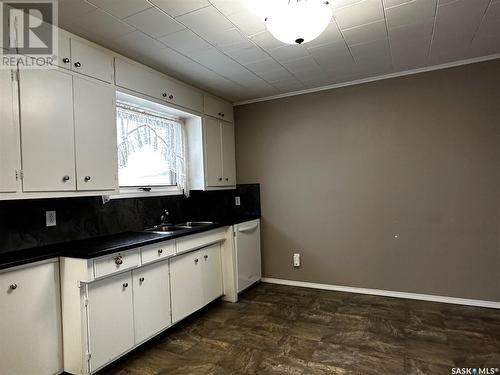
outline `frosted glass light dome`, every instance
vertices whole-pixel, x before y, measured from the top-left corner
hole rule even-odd
[[[288,44],[299,44],[306,43],[318,37],[326,28],[330,22],[332,17],[332,10],[328,1],[316,0],[291,0],[287,1],[280,1],[279,6],[272,7],[265,19],[266,26],[269,32],[277,39]]]

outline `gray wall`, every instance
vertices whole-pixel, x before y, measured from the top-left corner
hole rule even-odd
[[[261,183],[263,271],[265,277],[477,299],[500,301],[500,60],[488,62],[235,107],[238,183]],[[304,263],[299,270],[292,267],[292,251],[301,252]]]

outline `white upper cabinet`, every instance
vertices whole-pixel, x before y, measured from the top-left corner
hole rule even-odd
[[[204,97],[204,113],[210,116],[222,119],[229,122],[234,122],[233,108],[231,104],[213,97],[205,94]]]
[[[236,184],[235,142],[234,124],[223,121],[220,123],[221,127],[222,153],[222,158],[223,184],[232,186]]]
[[[21,268],[16,270],[0,273],[0,309],[1,313],[0,326],[0,374],[19,375],[33,374],[50,375],[61,373],[62,369],[62,335],[60,301],[59,274],[59,265],[56,261]]]
[[[234,124],[206,116],[202,119],[189,119],[186,122],[186,130],[189,158],[189,177],[192,190],[204,190],[233,187],[236,185],[236,170],[235,151]]]
[[[14,79],[15,71],[5,70],[0,70],[0,117],[1,121],[0,132],[0,193],[12,193],[19,190],[18,172],[21,168],[20,163],[20,152],[19,131],[17,101],[17,86]]]
[[[205,147],[205,167],[206,185],[214,187],[223,185],[222,154],[221,139],[220,120],[206,117],[203,121],[204,149]]]
[[[23,178],[23,190],[27,192],[62,191],[69,191],[76,190],[74,140],[72,76],[59,70],[21,70],[20,75],[20,107]]]
[[[75,136],[77,184],[77,190],[114,190],[117,185],[117,141],[115,121],[115,92],[112,86],[99,83],[74,76],[73,88],[74,96],[74,114]]]
[[[60,67],[68,69],[71,69],[71,58],[70,39],[69,35],[59,31],[58,40],[58,47],[57,58],[55,63]]]
[[[97,48],[90,45],[71,38],[70,42],[71,48],[71,70],[107,82],[113,82],[113,57]]]
[[[115,71],[116,76],[115,81],[117,86],[147,95],[157,99],[199,112],[203,112],[203,94],[195,89],[174,81],[159,73],[138,64],[122,60],[117,58],[115,61]]]
[[[207,117],[203,121],[204,146],[205,150],[206,166],[205,171],[206,185],[209,187],[224,187],[236,185],[235,149],[234,130],[234,125],[225,121],[221,121]]]
[[[202,112],[203,108],[203,94],[191,88],[180,83],[175,82],[170,80],[167,85],[166,92],[166,98],[167,102],[200,112]]]
[[[113,86],[88,78],[80,78],[62,70],[23,70],[20,74],[20,88],[21,148],[24,192],[101,191],[110,191],[117,189],[117,151],[115,109],[114,102],[115,98]]]

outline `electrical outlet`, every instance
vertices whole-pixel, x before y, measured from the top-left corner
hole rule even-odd
[[[235,199],[235,204],[236,206],[240,206],[241,205],[241,201],[240,196],[236,196]]]
[[[295,268],[300,267],[301,264],[300,253],[294,253],[293,256],[293,264]]]
[[[46,211],[46,227],[51,227],[56,226],[56,211]]]

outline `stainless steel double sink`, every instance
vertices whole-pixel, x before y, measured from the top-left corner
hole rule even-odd
[[[158,233],[171,234],[180,231],[196,228],[213,224],[213,222],[205,221],[191,221],[175,224],[162,224],[143,230],[146,232],[153,232]]]

